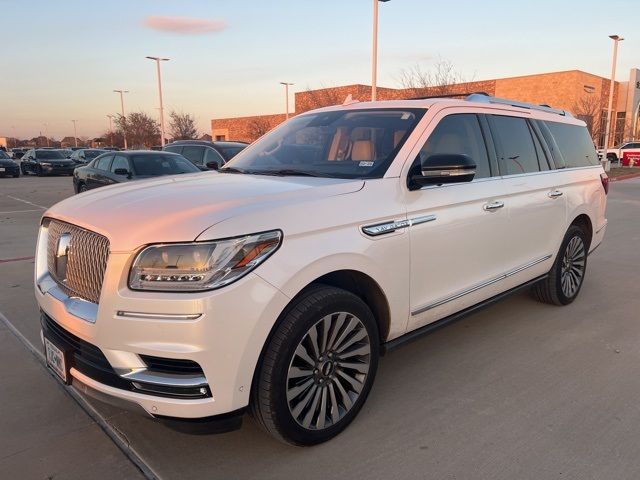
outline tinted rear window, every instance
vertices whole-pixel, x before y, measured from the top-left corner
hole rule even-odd
[[[43,150],[41,151],[36,151],[36,158],[39,159],[63,159],[65,158],[62,154],[61,152],[53,150]]]
[[[106,152],[103,150],[86,150],[84,151],[85,159],[92,159]]]
[[[221,150],[222,155],[227,161],[234,157],[236,155],[246,147],[243,146],[240,146],[236,147],[219,147],[220,152]]]
[[[151,176],[168,175],[185,173],[200,172],[200,170],[192,163],[183,157],[178,155],[154,155],[147,154],[143,155],[131,155],[130,157],[136,174],[140,176]]]
[[[586,128],[579,126],[547,121],[545,123],[553,136],[565,162],[566,168],[598,165],[598,159],[593,142]]]
[[[533,134],[526,119],[518,117],[502,116],[494,115],[489,117],[494,128],[494,133],[497,137],[501,152],[500,159],[501,174],[508,175],[536,172],[540,170],[538,155],[534,141]]]

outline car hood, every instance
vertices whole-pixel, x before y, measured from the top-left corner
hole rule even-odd
[[[123,183],[90,191],[67,199],[55,205],[45,212],[44,216],[55,218],[95,231],[109,238],[112,252],[128,252],[148,243],[193,241],[206,229],[226,219],[259,209],[266,215],[278,215],[277,209],[279,205],[299,204],[319,198],[347,194],[361,190],[365,181],[308,177],[277,177],[203,172],[176,176],[167,176],[157,179]],[[251,232],[237,232],[238,235]]]
[[[18,165],[13,161],[14,160],[9,159],[0,159],[0,166],[9,167],[7,166],[14,167]]]

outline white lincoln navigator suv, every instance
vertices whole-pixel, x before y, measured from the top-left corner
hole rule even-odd
[[[48,364],[64,381],[87,394],[139,410],[174,427],[223,431],[238,428],[247,409],[267,432],[290,444],[309,445],[326,441],[344,429],[357,415],[372,387],[380,355],[388,349],[452,321],[523,287],[529,287],[540,301],[562,306],[575,300],[585,278],[588,255],[602,242],[606,226],[605,211],[608,183],[584,123],[559,110],[474,94],[464,100],[434,99],[345,104],[300,114],[251,145],[220,170],[110,186],[64,200],[44,213],[39,234],[34,288],[41,311],[42,337]]]

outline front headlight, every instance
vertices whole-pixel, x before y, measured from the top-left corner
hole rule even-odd
[[[142,250],[135,259],[129,277],[129,288],[137,290],[196,292],[214,289],[230,284],[250,272],[277,250],[282,240],[282,231],[276,230],[246,236],[207,242],[198,242],[179,244],[152,245]]]

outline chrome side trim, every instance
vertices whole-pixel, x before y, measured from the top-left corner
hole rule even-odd
[[[134,382],[138,382],[146,384],[173,387],[181,388],[198,387],[203,387],[207,386],[207,379],[202,375],[193,375],[189,374],[179,375],[173,375],[161,372],[154,372],[143,368],[131,370],[126,373],[119,373],[120,377]]]
[[[366,226],[362,227],[362,232],[369,236],[378,236],[383,234],[395,232],[396,230],[413,226],[428,222],[435,221],[437,217],[434,215],[427,215],[423,216],[417,217],[411,219],[387,222],[379,224]]]
[[[551,254],[545,256],[518,267],[498,276],[482,282],[461,291],[451,296],[443,298],[432,303],[419,307],[411,312],[411,316],[415,316],[459,298],[505,279],[545,261],[551,258]]]
[[[201,317],[203,315],[201,313],[191,314],[165,314],[147,313],[139,312],[117,311],[116,315],[119,317],[136,319],[151,320],[195,320]]]

